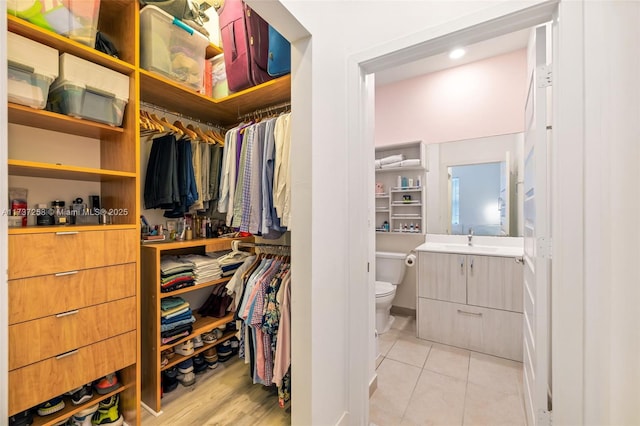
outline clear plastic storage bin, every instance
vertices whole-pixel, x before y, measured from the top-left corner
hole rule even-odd
[[[224,54],[220,54],[211,59],[212,65],[212,98],[218,99],[223,98],[229,96],[229,91],[225,67]]]
[[[8,14],[17,16],[43,28],[57,33],[94,48],[99,16],[100,0],[7,0],[7,8]]]
[[[87,119],[115,126],[121,126],[125,108],[129,98],[129,77],[117,72],[66,53],[60,55],[60,77],[52,84],[47,105],[49,110],[79,118]]]
[[[203,78],[204,62],[209,41],[206,37],[167,13],[155,6],[146,6],[140,12],[141,54],[141,67],[147,70],[156,72],[190,88],[197,91],[201,90]]]
[[[9,32],[7,36],[8,80],[8,101],[42,110],[46,106],[50,85],[58,75],[58,51],[54,49],[13,33]]]

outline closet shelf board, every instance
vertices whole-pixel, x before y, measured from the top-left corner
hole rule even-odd
[[[179,112],[183,115],[197,120],[226,126],[237,123],[238,116],[258,109],[289,100],[291,91],[290,86],[290,74],[220,99],[215,99],[202,95],[164,77],[154,73],[140,69],[140,96],[142,101],[161,106],[167,110]]]
[[[137,224],[114,224],[112,225],[70,225],[48,226],[32,226],[16,228],[8,228],[8,234],[11,235],[34,234],[56,232],[75,232],[112,230],[129,229],[137,229]]]
[[[228,282],[233,277],[229,276],[230,277],[225,277],[217,280],[211,281],[196,285],[183,288],[170,292],[161,293],[162,298],[171,296],[175,296],[208,287],[215,286],[215,285]]]
[[[68,418],[74,414],[96,404],[104,399],[108,398],[123,391],[133,387],[134,383],[123,385],[117,389],[106,394],[101,395],[94,391],[93,397],[89,400],[79,405],[74,405],[71,401],[70,397],[66,396],[64,397],[65,403],[65,408],[55,414],[42,417],[34,415],[32,426],[52,426],[63,420]]]
[[[43,110],[34,109],[30,107],[11,103],[8,103],[8,119],[9,123],[17,124],[69,134],[88,137],[96,139],[101,139],[117,135],[123,135],[124,129],[120,127],[115,127],[92,121],[79,119],[65,115]]]
[[[152,243],[148,243],[144,244],[143,249],[152,249],[160,251],[165,251],[188,248],[204,246],[207,252],[229,250],[230,248],[231,241],[236,240],[247,242],[253,242],[255,237],[251,236],[250,237],[232,238],[199,238],[187,241],[176,241]],[[187,287],[189,288],[194,289],[193,287]]]
[[[193,325],[193,330],[191,334],[185,337],[160,347],[160,351],[166,350],[192,338],[197,335],[208,332],[233,320],[235,314],[232,312],[221,318],[203,317],[196,313],[193,314],[197,321]]]
[[[190,355],[185,356],[178,354],[174,354],[174,357],[168,363],[168,364],[161,368],[162,371],[166,370],[176,365],[185,360],[193,357],[199,354],[228,340],[237,333],[233,331],[224,334],[221,338],[217,340],[213,343],[205,344],[202,347],[194,349],[194,353]]]
[[[412,192],[421,192],[423,187],[407,187],[405,188],[395,188],[390,191],[392,193]]]
[[[129,75],[133,74],[135,69],[133,65],[113,57],[68,38],[46,30],[20,18],[8,14],[8,29],[9,31],[54,48],[61,53],[69,53],[97,64],[101,65],[118,72]]]
[[[8,166],[9,175],[26,176],[44,178],[74,180],[101,182],[119,180],[125,178],[136,179],[136,173],[92,168],[46,163],[9,159]]]

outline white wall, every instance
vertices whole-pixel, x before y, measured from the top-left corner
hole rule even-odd
[[[310,198],[312,212],[303,225],[310,227],[312,256],[308,273],[300,275],[299,285],[310,287],[313,297],[308,309],[309,321],[303,321],[311,327],[307,331],[312,337],[308,350],[312,353],[313,361],[307,373],[311,383],[311,421],[298,423],[295,402],[292,423],[321,425],[334,424],[341,420],[355,424],[364,424],[363,414],[353,407],[352,417],[345,421],[344,413],[349,410],[347,377],[353,373],[348,370],[350,357],[347,336],[349,310],[362,309],[358,302],[348,299],[350,286],[367,287],[366,260],[358,250],[354,251],[345,237],[351,233],[349,212],[345,207],[354,194],[347,181],[349,169],[356,159],[348,157],[347,100],[349,56],[377,45],[401,38],[504,3],[500,2],[402,2],[388,1],[354,2],[310,2],[283,0],[282,3],[310,33],[312,49],[302,53],[312,58],[310,116],[299,115],[297,120],[305,120],[311,131],[310,145],[301,140],[310,154],[310,168],[294,172],[294,178],[310,179],[311,193],[303,195]],[[360,222],[362,236],[367,234],[367,217],[353,219]],[[508,8],[517,9],[536,2],[525,2]],[[294,67],[293,82],[300,77]],[[367,353],[362,352],[362,363],[366,362]],[[353,276],[360,276],[362,280],[352,280]],[[394,18],[388,19],[392,9]],[[366,313],[365,309],[361,311],[364,319]],[[353,274],[353,268],[361,272]],[[306,401],[306,395],[299,395]]]

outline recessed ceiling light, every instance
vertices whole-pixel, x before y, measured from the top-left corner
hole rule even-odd
[[[464,56],[466,52],[463,48],[457,48],[453,50],[452,50],[449,55],[450,59],[458,59]]]

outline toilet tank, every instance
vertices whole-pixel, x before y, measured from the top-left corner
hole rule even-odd
[[[385,281],[395,285],[400,284],[403,280],[406,269],[405,261],[406,255],[405,253],[391,252],[376,252],[376,281]]]

